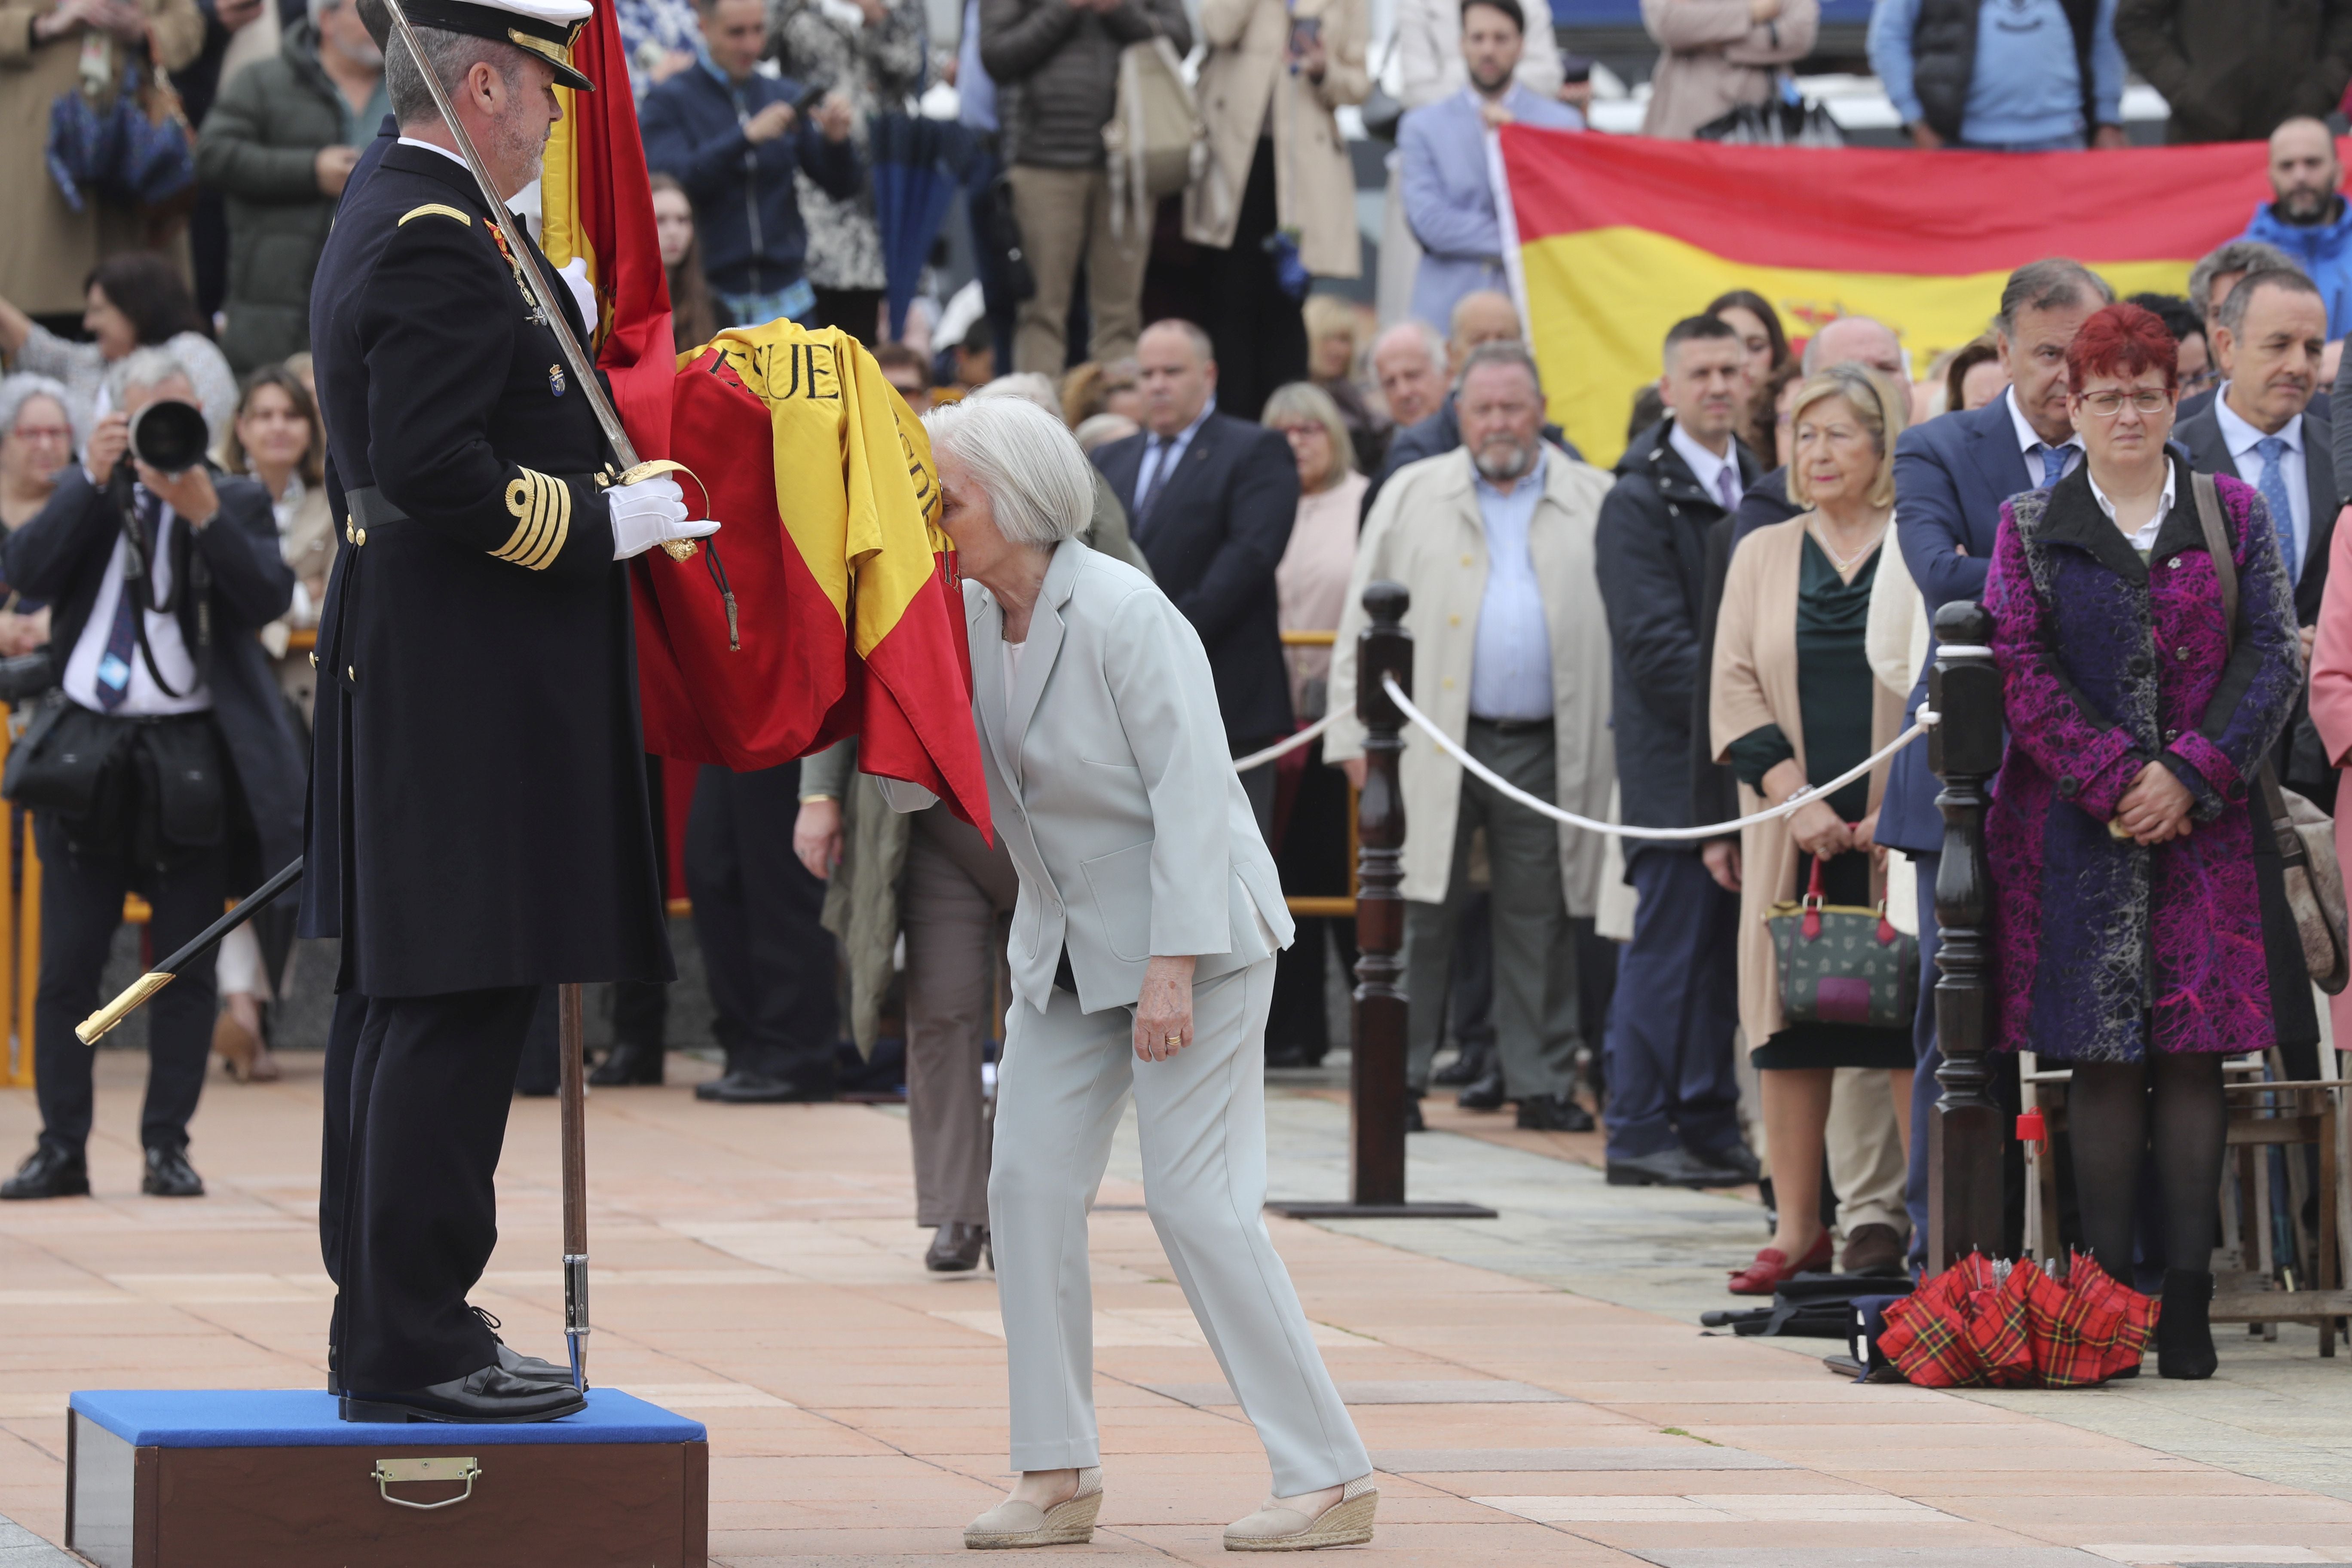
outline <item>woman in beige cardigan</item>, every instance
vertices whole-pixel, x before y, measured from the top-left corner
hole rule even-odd
[[[1893,452],[1907,405],[1903,395],[1874,371],[1841,364],[1808,379],[1791,405],[1796,453],[1790,469],[1790,498],[1812,510],[1750,535],[1733,556],[1720,614],[1712,676],[1711,746],[1740,779],[1742,815],[1784,803],[1801,788],[1832,780],[1891,741],[1901,726],[1902,698],[1875,679],[1864,648],[1869,603],[1894,510]],[[1895,1103],[1907,1105],[1912,1053],[1909,1028],[1789,1022],[1782,1016],[1775,953],[1764,916],[1768,906],[1799,897],[1818,858],[1829,904],[1874,905],[1885,897],[1872,836],[1887,766],[1883,762],[1866,777],[1785,817],[1743,828],[1740,848],[1739,998],[1741,1024],[1759,1080],[1779,1213],[1773,1242],[1731,1280],[1732,1293],[1769,1295],[1790,1275],[1830,1262],[1830,1239],[1820,1220],[1820,1177],[1834,1069],[1883,1067],[1894,1076]]]
[[[1307,377],[1307,341],[1297,297],[1285,290],[1265,245],[1279,233],[1292,237],[1304,271],[1318,277],[1355,279],[1361,269],[1353,177],[1334,111],[1369,95],[1365,0],[1202,0],[1200,23],[1207,49],[1195,88],[1209,153],[1185,194],[1185,238],[1212,249],[1210,295],[1218,303],[1209,321],[1219,373],[1218,408],[1237,418],[1256,419],[1265,396],[1281,384]]]

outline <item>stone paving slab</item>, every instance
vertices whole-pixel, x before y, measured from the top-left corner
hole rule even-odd
[[[1383,1478],[1378,1560],[1407,1568],[2106,1568],[2175,1561],[2333,1562],[2352,1536],[2352,1502],[2270,1474],[2295,1454],[2325,1463],[2352,1410],[2328,1368],[2273,1357],[2277,1382],[2168,1386],[2156,1402],[2032,1405],[1843,1382],[1820,1370],[1818,1352],[1697,1332],[1696,1307],[1758,1242],[1756,1208],[1736,1196],[1605,1188],[1571,1150],[1434,1133],[1413,1142],[1416,1192],[1494,1200],[1506,1213],[1484,1231],[1455,1222],[1269,1226]],[[713,1560],[730,1568],[965,1563],[960,1527],[1002,1493],[1006,1435],[1003,1342],[992,1276],[928,1276],[912,1210],[903,1111],[884,1107],[709,1107],[685,1090],[710,1067],[673,1055],[670,1089],[599,1092],[590,1105],[594,1378],[678,1407],[711,1427]],[[62,1527],[64,1396],[76,1386],[314,1386],[322,1372],[325,1292],[314,1243],[317,1058],[296,1056],[278,1086],[210,1085],[192,1148],[214,1195],[182,1205],[136,1196],[138,1058],[102,1056],[93,1198],[0,1210],[0,1511],[51,1541]],[[1229,1563],[1220,1530],[1265,1495],[1265,1460],[1188,1312],[1143,1209],[1129,1127],[1092,1216],[1097,1401],[1109,1488],[1095,1543],[996,1561]],[[478,1295],[520,1349],[551,1354],[562,1341],[553,1106],[519,1102],[500,1173],[501,1244]],[[1345,1184],[1344,1110],[1325,1099],[1276,1094],[1269,1108],[1277,1193],[1334,1196]],[[0,1152],[31,1142],[30,1096],[0,1091]]]

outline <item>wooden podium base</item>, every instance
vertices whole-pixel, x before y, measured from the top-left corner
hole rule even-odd
[[[67,1545],[100,1568],[241,1568],[308,1563],[350,1568],[512,1568],[536,1563],[574,1568],[704,1568],[708,1550],[709,1447],[705,1426],[615,1390],[592,1390],[588,1410],[556,1422],[502,1425],[341,1423],[334,1397],[321,1391],[107,1391],[73,1394],[68,1424]]]
[[[1476,1204],[1439,1202],[1410,1202],[1395,1204],[1360,1204],[1345,1202],[1275,1201],[1265,1204],[1266,1210],[1296,1219],[1388,1219],[1409,1218],[1448,1219],[1493,1219],[1498,1217],[1497,1211]]]

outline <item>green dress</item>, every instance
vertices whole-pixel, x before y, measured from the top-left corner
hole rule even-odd
[[[1876,679],[1866,655],[1865,630],[1875,571],[1884,547],[1874,551],[1850,583],[1844,582],[1809,531],[1802,544],[1796,629],[1798,679],[1808,780],[1816,786],[1849,771],[1871,753]],[[1914,1066],[1914,1048],[1909,1029],[1808,1023],[1792,1025],[1776,1033],[1752,1054],[1753,1065],[1764,1069],[1848,1067],[1900,1068]],[[1760,790],[1764,773],[1796,752],[1779,725],[1766,724],[1734,742],[1727,751],[1731,765],[1740,781]],[[1873,904],[1870,855],[1853,850],[1823,863],[1823,893],[1830,904],[1867,907]],[[1864,776],[1838,790],[1827,802],[1847,823],[1858,823],[1868,812],[1869,781]],[[1799,851],[1796,887],[1801,897],[1809,884],[1813,857]]]

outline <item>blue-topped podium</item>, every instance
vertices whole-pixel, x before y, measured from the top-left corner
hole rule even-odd
[[[615,1389],[592,1389],[585,1411],[553,1422],[505,1425],[342,1423],[333,1395],[313,1391],[84,1391],[70,1397],[67,1545],[103,1568],[507,1568],[541,1563],[576,1568],[702,1568],[707,1562],[709,1451],[706,1427]]]

